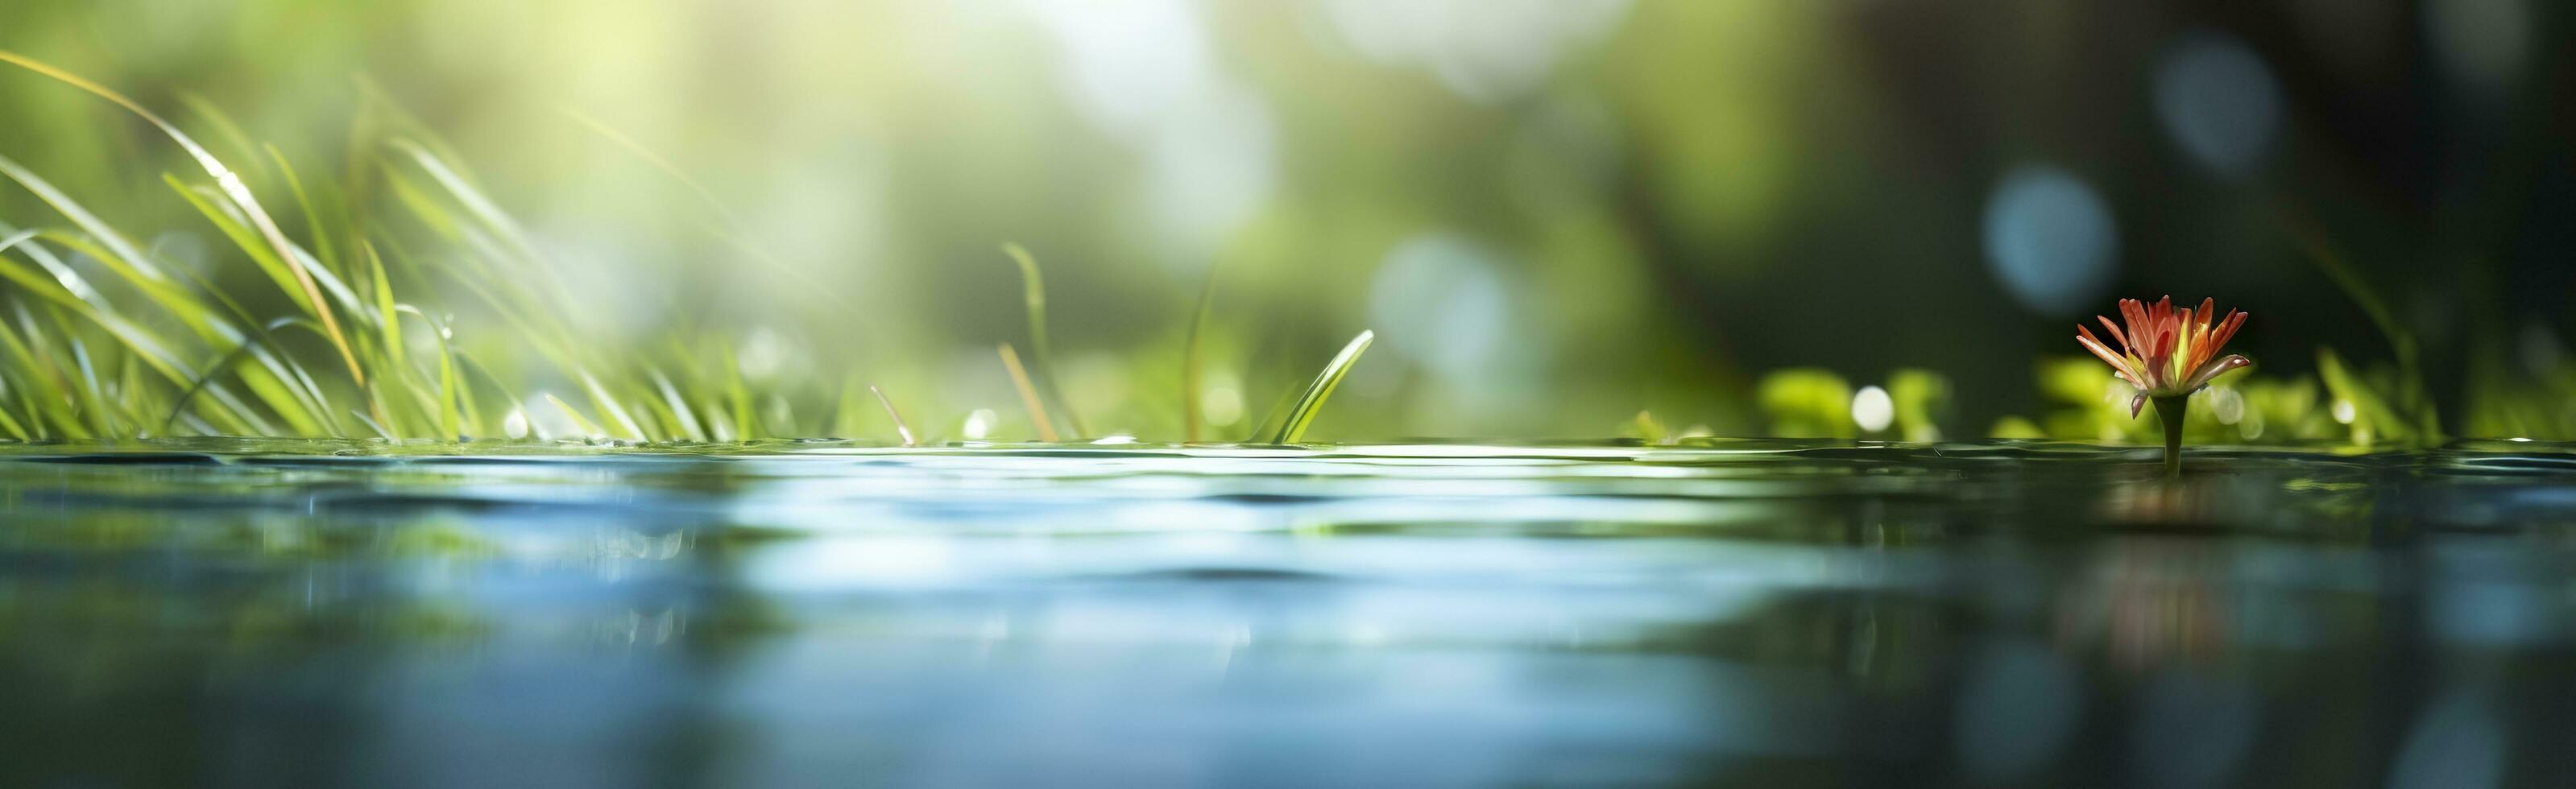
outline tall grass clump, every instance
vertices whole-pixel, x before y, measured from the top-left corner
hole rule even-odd
[[[194,435],[371,439],[433,447],[484,439],[607,442],[725,442],[824,436],[867,436],[909,446],[937,439],[904,419],[885,390],[856,370],[754,381],[737,361],[738,338],[697,327],[674,328],[660,344],[602,343],[574,317],[574,291],[558,278],[559,267],[433,132],[364,80],[341,179],[322,178],[276,147],[258,146],[208,102],[182,100],[237,157],[229,164],[178,125],[111,88],[23,55],[0,50],[0,64],[109,103],[145,123],[190,160],[191,172],[163,176],[168,190],[256,272],[259,287],[219,286],[213,274],[173,263],[30,167],[0,154],[0,178],[35,197],[48,211],[42,218],[0,217],[0,438],[22,441],[114,441]],[[1002,249],[1019,269],[1028,328],[1026,364],[1010,343],[997,348],[1041,442],[1090,437],[1092,427],[1066,397],[1047,331],[1044,285],[1035,257],[1015,244]],[[746,260],[799,279],[798,293],[865,325],[867,313],[773,254],[708,190],[646,146],[587,116],[567,111],[570,119],[669,177],[697,197],[704,230]],[[1328,368],[1272,440],[1298,440],[1341,371]],[[1196,441],[1197,344],[1208,292],[1191,324],[1183,438]],[[1335,364],[1345,370],[1367,334]]]

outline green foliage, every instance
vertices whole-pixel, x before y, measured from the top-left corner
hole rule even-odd
[[[1622,431],[1624,436],[1637,439],[1647,445],[1662,445],[1672,443],[1673,437],[1670,430],[1649,411],[1641,410]]]
[[[112,440],[186,434],[452,441],[496,439],[682,442],[727,442],[791,436],[891,434],[905,446],[923,441],[882,390],[853,373],[828,390],[812,375],[752,379],[741,338],[679,325],[658,348],[611,347],[590,340],[578,297],[556,277],[557,265],[427,130],[368,86],[353,140],[346,183],[308,182],[290,155],[257,145],[202,99],[189,102],[257,170],[264,185],[291,198],[304,233],[293,238],[265,212],[251,182],[175,126],[113,91],[37,61],[0,51],[0,59],[111,102],[145,120],[188,154],[213,183],[165,175],[170,193],[208,223],[276,294],[266,299],[214,284],[224,278],[167,262],[29,168],[0,157],[0,174],[52,209],[54,224],[0,228],[0,436],[17,440]],[[1002,347],[1043,439],[1054,440],[1039,385],[1080,437],[1090,430],[1067,401],[1048,339],[1043,281],[1033,256],[1009,244],[1024,281],[1033,377]],[[577,113],[575,119],[701,196],[709,230],[753,261],[786,270],[710,192],[634,140]],[[1373,336],[1364,332],[1317,377],[1287,414],[1273,440],[1297,442]],[[1194,392],[1210,287],[1201,297],[1185,378]],[[452,288],[467,293],[470,303],[421,306],[402,297]],[[307,365],[318,354],[347,375],[316,375]],[[263,316],[256,306],[281,301],[287,314]]]
[[[2047,434],[2037,425],[2025,418],[2017,416],[2008,416],[1998,419],[1988,432],[1992,438],[2001,439],[2031,440],[2048,438]]]
[[[1894,405],[1893,428],[1903,440],[1918,442],[1938,441],[1942,436],[1940,423],[1947,418],[1952,404],[1952,389],[1948,378],[1934,371],[1908,368],[1892,372],[1885,387]]]
[[[2184,430],[2187,441],[2194,444],[2291,444],[2324,441],[2431,443],[2438,436],[2399,416],[2383,391],[2394,385],[2388,372],[2372,377],[2353,374],[2330,350],[2321,352],[2319,377],[2269,378],[2254,375],[2250,368],[2223,375],[2209,387],[2191,397]],[[2038,423],[2012,417],[1998,423],[1990,434],[1998,438],[2046,437],[2051,439],[2152,444],[2160,441],[2155,420],[2128,413],[2132,389],[2095,360],[2078,356],[2041,361],[2036,370],[2042,393],[2051,405]]]
[[[823,435],[923,442],[874,382],[934,405],[939,399],[895,368],[755,373],[742,337],[683,323],[648,347],[602,344],[556,262],[426,127],[366,85],[345,161],[326,168],[255,140],[203,98],[181,99],[230,162],[139,102],[23,55],[0,52],[0,60],[140,117],[195,165],[187,174],[165,174],[159,198],[193,213],[187,224],[224,244],[211,266],[183,265],[149,240],[165,233],[118,227],[36,168],[0,156],[0,180],[32,196],[43,215],[0,227],[0,437],[16,440],[110,440],[192,434],[451,441],[507,438],[710,443]],[[2194,443],[2272,443],[2329,440],[2431,444],[2447,437],[2422,379],[2414,338],[2335,249],[2307,237],[2311,258],[2362,307],[2390,344],[2392,363],[2364,367],[2321,349],[2314,377],[2269,378],[2234,372],[2194,397],[2184,429]],[[2035,373],[2047,407],[2036,419],[2004,418],[1990,435],[2152,443],[2154,422],[2128,413],[2128,389],[2093,359],[2042,360]],[[2576,368],[2511,371],[2501,358],[2473,358],[2461,430],[2482,436],[2576,439]],[[1039,439],[1093,435],[1065,386],[1096,380],[1079,356],[1067,370],[1051,350],[1043,274],[1027,249],[1004,245],[1021,278],[1028,333],[1026,370],[1009,345],[1001,351]],[[1824,369],[1785,369],[1760,379],[1755,396],[1775,436],[1861,438],[1852,414],[1854,384]],[[705,187],[634,139],[576,112],[573,119],[699,197],[692,221],[743,260],[811,285]],[[1177,349],[1180,439],[1203,439],[1210,355],[1241,350],[1211,330],[1214,274],[1201,287]],[[1956,399],[1949,379],[1926,369],[1898,369],[1885,379],[1893,421],[1870,438],[1939,441]],[[1302,389],[1287,388],[1249,436],[1298,443],[1374,335],[1363,331]],[[1708,433],[1698,425],[1678,432],[1642,412],[1621,431],[1652,445]],[[797,295],[867,319],[830,288],[798,287]],[[956,413],[932,407],[919,425],[936,430]],[[1158,376],[1133,388],[1170,392],[1173,381]],[[874,330],[848,344],[882,343]]]
[[[1759,399],[1770,424],[1771,436],[1789,438],[1858,438],[1865,432],[1854,416],[1855,391],[1848,381],[1830,371],[1814,368],[1797,368],[1775,371],[1759,381]],[[1952,387],[1947,377],[1929,370],[1907,368],[1892,371],[1883,387],[1893,408],[1888,426],[1866,437],[1922,442],[1939,441],[1943,435],[1942,422],[1950,416]]]
[[[1852,389],[1841,377],[1827,370],[1808,368],[1777,370],[1765,376],[1759,384],[1759,398],[1763,411],[1770,418],[1772,436],[1794,438],[1852,438],[1859,431],[1851,417]]]
[[[2384,369],[2365,374],[2354,371],[2332,349],[2320,348],[2317,359],[2318,372],[2339,410],[2349,407],[2352,439],[2357,443],[2367,444],[2380,439],[2398,443],[2423,444],[2437,443],[2443,439],[2438,423],[2429,405],[2410,393],[2421,390],[2406,381],[2406,377]]]
[[[2470,436],[2556,440],[2576,440],[2576,365],[2550,362],[2562,352],[2544,336],[2530,339],[2543,361],[2533,370],[2512,371],[2500,348],[2487,351],[2472,360],[2467,388],[2468,404],[2462,431]]]

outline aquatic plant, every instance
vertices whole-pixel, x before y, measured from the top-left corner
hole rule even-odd
[[[2153,401],[2164,429],[2164,465],[2167,476],[2179,475],[2181,443],[2188,397],[2228,371],[2252,364],[2242,356],[2216,354],[2244,323],[2249,314],[2233,309],[2223,318],[2215,318],[2214,299],[2205,299],[2197,311],[2190,308],[2174,309],[2170,295],[2150,306],[2133,298],[2118,302],[2127,329],[2105,316],[2096,317],[2122,348],[2115,353],[2079,323],[2077,342],[2112,367],[2116,375],[2137,389],[2129,404],[2134,419],[2144,404]]]

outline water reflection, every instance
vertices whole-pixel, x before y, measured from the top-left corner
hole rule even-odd
[[[0,469],[0,764],[13,784],[707,785],[814,784],[2039,784],[2562,783],[2576,768],[2516,741],[2576,724],[2566,697],[2576,456],[2568,447],[2460,445],[2427,454],[2197,450],[2183,480],[2157,480],[2153,450],[2047,445],[1700,441],[1683,448],[1419,446],[1340,450],[878,450],[823,444],[635,454],[404,458],[378,448],[184,445],[106,455],[13,446]]]

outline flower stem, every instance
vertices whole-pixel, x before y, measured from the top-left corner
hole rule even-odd
[[[2150,398],[2162,425],[2164,440],[2164,476],[2168,478],[2180,477],[2183,427],[2188,401],[2188,396],[2164,396]]]

